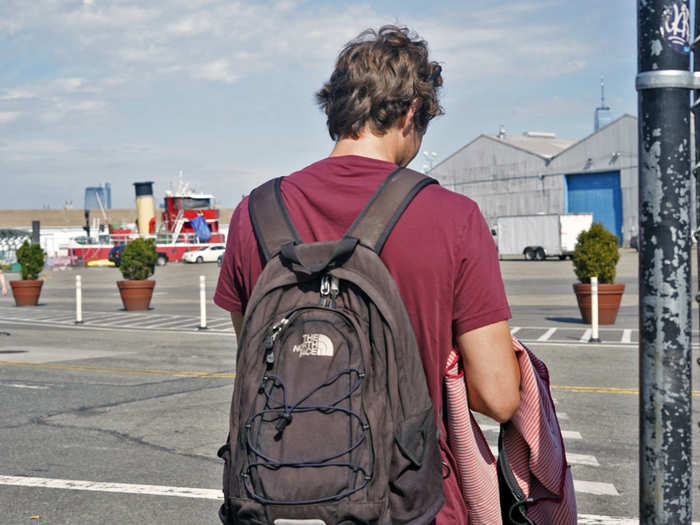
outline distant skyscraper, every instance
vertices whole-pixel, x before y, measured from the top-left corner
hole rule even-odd
[[[605,105],[604,94],[604,81],[601,77],[601,102],[600,106],[595,109],[594,120],[594,131],[597,131],[608,124],[613,120],[611,111],[610,107]]]
[[[111,187],[109,183],[105,183],[104,188],[103,186],[91,187],[86,187],[85,192],[85,198],[84,209],[111,209]]]

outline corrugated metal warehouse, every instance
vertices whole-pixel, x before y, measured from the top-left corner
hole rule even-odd
[[[482,134],[433,168],[429,174],[438,179],[443,186],[468,196],[476,202],[490,225],[500,216],[526,215],[548,213],[593,212],[595,222],[600,222],[627,244],[632,235],[636,235],[638,227],[638,164],[637,117],[625,114],[582,140],[556,138],[552,133],[525,133],[521,135],[508,135],[503,129],[496,135]]]

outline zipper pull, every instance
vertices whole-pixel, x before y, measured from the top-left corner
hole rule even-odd
[[[321,279],[320,290],[321,299],[320,304],[325,307],[328,306],[330,300],[329,296],[331,288],[330,279],[328,275],[324,275]]]
[[[274,350],[273,350],[275,341],[282,330],[288,323],[290,319],[283,318],[279,321],[271,326],[264,338],[263,342],[265,350],[265,360],[270,368],[274,363]]]
[[[332,275],[330,281],[330,306],[334,308],[336,303],[334,302],[339,294],[339,279],[335,276]]]

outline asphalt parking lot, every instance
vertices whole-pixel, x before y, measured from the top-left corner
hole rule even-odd
[[[157,283],[151,311],[123,312],[116,287],[120,274],[115,268],[85,268],[48,272],[38,308],[15,308],[10,297],[0,298],[0,388],[4,406],[0,423],[0,503],[2,524],[165,523],[188,524],[219,523],[215,512],[220,503],[221,465],[215,453],[226,437],[230,398],[235,374],[235,340],[227,313],[210,303],[219,270],[215,264],[171,264],[156,270]],[[587,326],[581,322],[571,287],[574,277],[570,261],[527,262],[518,260],[500,261],[513,316],[510,328],[548,364],[559,416],[575,480],[581,523],[629,524],[638,513],[638,470],[637,265],[636,252],[623,250],[617,278],[627,286],[616,325],[601,328],[602,344],[587,343]],[[199,330],[199,275],[207,277],[207,330]],[[75,326],[75,275],[82,275],[84,324]],[[496,435],[490,422],[480,418],[487,436],[494,444]],[[700,510],[700,490],[693,493],[694,511]],[[693,467],[696,472],[700,456],[694,451]]]

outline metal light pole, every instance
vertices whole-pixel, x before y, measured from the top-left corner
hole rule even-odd
[[[689,72],[690,34],[688,0],[638,0],[638,68],[637,85],[639,105],[639,312],[640,334],[639,350],[640,368],[640,523],[649,525],[691,522],[692,507],[691,458],[691,342],[690,291],[690,89],[693,85],[693,75]]]
[[[433,164],[436,158],[437,154],[436,152],[432,152],[425,150],[427,151],[423,151],[423,155],[426,161],[426,162],[423,166],[423,173],[427,173],[433,169]]]

